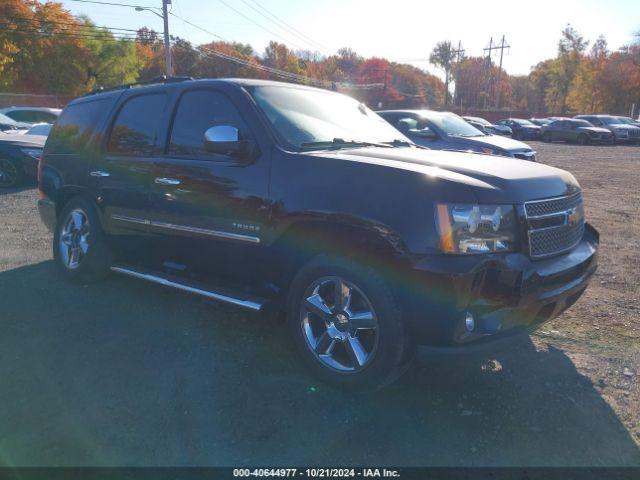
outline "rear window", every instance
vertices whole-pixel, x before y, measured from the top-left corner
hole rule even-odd
[[[166,95],[162,93],[153,93],[133,97],[126,102],[120,111],[113,125],[107,147],[108,152],[122,155],[143,156],[152,154],[157,131],[166,102]]]
[[[61,154],[70,154],[77,153],[85,148],[91,136],[95,129],[104,119],[107,113],[109,104],[106,99],[98,99],[94,100],[75,104],[66,107],[56,122],[50,133],[46,146],[48,153]]]

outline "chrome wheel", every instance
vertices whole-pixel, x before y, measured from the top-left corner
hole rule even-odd
[[[59,238],[59,246],[61,259],[65,267],[72,270],[78,268],[86,255],[89,247],[88,239],[90,234],[89,222],[86,213],[80,209],[75,209],[70,212],[64,222]]]
[[[302,302],[300,314],[300,323],[307,346],[318,360],[327,367],[343,372],[354,372],[360,370],[369,364],[373,358],[378,345],[378,324],[375,312],[369,300],[358,287],[337,276],[318,279],[307,288]]]
[[[9,187],[14,185],[16,181],[18,174],[17,170],[14,164],[10,161],[6,159],[0,159],[0,186],[5,187]]]

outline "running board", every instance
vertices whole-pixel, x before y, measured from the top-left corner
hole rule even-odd
[[[217,291],[208,286],[171,278],[161,273],[155,272],[147,272],[129,267],[114,265],[109,269],[114,272],[119,273],[183,291],[241,307],[256,311],[262,311],[268,300],[262,298],[254,297],[240,293],[236,294],[231,294],[227,292]]]

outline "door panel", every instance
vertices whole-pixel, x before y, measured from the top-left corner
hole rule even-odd
[[[163,243],[161,250],[167,252],[166,260],[183,264],[192,271],[236,278],[240,280],[256,275],[250,264],[261,255],[263,236],[267,224],[268,200],[269,156],[256,150],[250,157],[236,158],[226,155],[208,153],[204,147],[204,132],[214,125],[231,125],[239,130],[241,139],[248,140],[254,138],[235,107],[222,93],[209,89],[187,90],[178,101],[166,154],[155,162],[150,187],[150,231],[154,236],[154,241]]]

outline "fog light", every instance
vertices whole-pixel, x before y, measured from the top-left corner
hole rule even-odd
[[[475,321],[473,315],[469,312],[467,312],[465,318],[465,323],[466,329],[468,332],[472,332],[474,330],[475,326]]]

